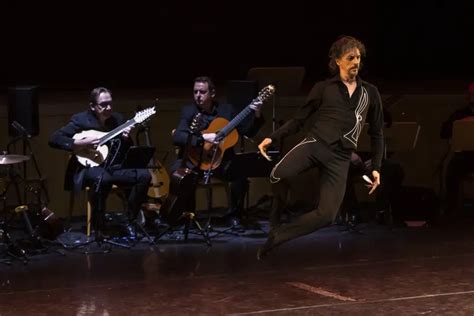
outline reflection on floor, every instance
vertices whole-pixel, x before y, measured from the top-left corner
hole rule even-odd
[[[374,222],[359,224],[355,233],[334,225],[284,245],[274,251],[263,261],[256,261],[256,250],[264,242],[268,224],[260,220],[261,229],[248,229],[243,233],[221,234],[211,239],[212,246],[208,247],[201,236],[190,234],[187,243],[179,238],[179,232],[163,236],[154,247],[145,238],[130,248],[112,247],[109,252],[84,254],[82,248],[72,250],[55,247],[41,253],[29,255],[26,264],[14,259],[10,265],[0,264],[0,315],[207,315],[240,314],[317,315],[340,314],[353,315],[474,314],[474,246],[473,219],[470,215],[446,225],[430,225],[414,228],[398,226],[393,229]],[[81,234],[68,236],[72,241]],[[115,241],[127,243],[125,238]]]

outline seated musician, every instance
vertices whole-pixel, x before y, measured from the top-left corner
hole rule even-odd
[[[453,215],[456,211],[459,192],[459,179],[465,174],[474,172],[474,152],[470,151],[465,151],[456,153],[447,164],[444,182],[446,187],[445,206],[445,210],[447,214]],[[474,117],[474,82],[468,86],[467,102],[468,104],[454,111],[446,121],[442,123],[440,134],[441,139],[451,139],[454,121],[472,117]]]
[[[205,142],[212,143],[215,141],[216,133],[211,131],[202,133],[215,118],[223,118],[230,121],[238,114],[231,104],[220,103],[214,99],[216,94],[216,89],[212,81],[209,77],[197,77],[194,81],[194,86],[193,90],[194,100],[192,104],[184,106],[181,112],[179,123],[173,135],[173,144],[180,147],[180,152],[176,161],[171,168],[172,173],[182,165],[183,152],[188,140],[188,136],[190,132],[190,125],[197,113],[201,113],[199,133],[191,136],[190,142],[190,146],[194,148],[201,148]],[[244,204],[244,200],[248,185],[248,181],[243,172],[239,174],[229,174],[228,171],[235,153],[233,148],[229,148],[223,152],[222,161],[217,168],[213,170],[212,175],[213,176],[230,182],[231,196],[228,214],[227,215],[229,222],[235,230],[244,230],[240,222]],[[241,122],[237,127],[238,134],[250,137],[254,136],[263,125],[264,120],[259,107],[253,107],[254,111]],[[186,164],[188,168],[200,168],[188,160]]]
[[[87,168],[78,162],[77,156],[81,157],[85,151],[96,149],[102,135],[124,124],[125,120],[121,114],[113,111],[112,94],[108,88],[98,87],[90,91],[89,110],[73,115],[67,124],[53,133],[50,138],[49,143],[51,147],[68,151],[74,154],[70,159],[68,170],[72,170],[74,177],[74,189],[78,190],[86,186],[90,186],[89,197],[92,208],[92,225],[97,237],[101,235],[105,224],[104,215],[107,197],[113,185],[123,186],[124,190],[128,197],[128,215],[131,224],[140,210],[141,205],[146,199],[151,176],[147,169],[124,169],[120,167],[128,149],[133,143],[129,136],[132,126],[125,127],[121,133],[106,144],[109,150],[103,162],[96,166],[90,167],[91,163],[86,162]],[[85,137],[73,137],[79,133],[90,130],[99,131]],[[134,237],[135,233],[134,225],[129,225],[128,230],[130,237]]]

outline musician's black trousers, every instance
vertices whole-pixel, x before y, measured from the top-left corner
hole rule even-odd
[[[232,161],[232,153],[224,156],[225,157],[219,166],[219,167],[212,171],[212,176],[219,179],[230,182],[230,204],[227,216],[234,216],[241,219],[243,215],[244,203],[249,184],[244,170],[238,174],[234,173],[229,173],[228,170]],[[170,168],[171,172],[172,173],[178,169],[182,164],[182,160],[178,159]],[[188,162],[185,166],[191,169],[196,167],[192,163]],[[198,177],[203,178],[203,172],[199,171],[200,175]],[[194,200],[196,195],[193,192]]]
[[[308,234],[332,222],[336,216],[341,205],[345,192],[348,169],[350,161],[351,150],[342,148],[337,144],[331,147],[309,136],[289,151],[274,168],[271,174],[271,182],[274,183],[272,187],[275,199],[270,218],[270,223],[273,227],[274,237],[273,245],[277,245],[289,240]],[[279,225],[280,217],[280,213],[286,202],[289,188],[287,178],[301,173],[314,167],[319,168],[320,197],[318,206],[311,211],[301,216],[292,222]]]
[[[96,229],[103,226],[103,218],[106,207],[106,201],[113,184],[117,185],[123,189],[128,199],[128,214],[130,220],[134,220],[139,212],[142,203],[146,201],[147,194],[151,177],[150,172],[146,169],[116,169],[106,170],[101,167],[94,167],[85,169],[84,180],[84,185],[90,186],[89,197],[91,203],[93,216],[93,225]]]
[[[243,212],[244,210],[245,198],[248,190],[249,184],[248,180],[245,174],[243,173],[239,175],[230,174],[222,167],[220,167],[215,170],[214,177],[230,182],[230,203],[228,212],[227,216],[240,218],[241,220],[244,215]]]

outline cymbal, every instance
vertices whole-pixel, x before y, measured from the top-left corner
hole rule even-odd
[[[29,160],[31,158],[28,156],[22,155],[8,154],[6,155],[0,155],[0,165],[14,164]]]

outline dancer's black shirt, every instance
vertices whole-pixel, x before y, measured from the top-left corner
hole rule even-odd
[[[280,141],[284,137],[298,132],[303,126],[306,119],[313,113],[317,116],[308,134],[309,137],[314,137],[330,145],[339,143],[342,148],[356,149],[359,136],[365,122],[369,123],[368,133],[371,137],[373,169],[379,171],[383,154],[383,126],[384,122],[381,98],[377,88],[373,85],[357,77],[357,87],[351,97],[346,86],[338,75],[330,79],[318,82],[314,85],[306,101],[298,110],[292,119],[287,122],[270,136],[272,143]]]

